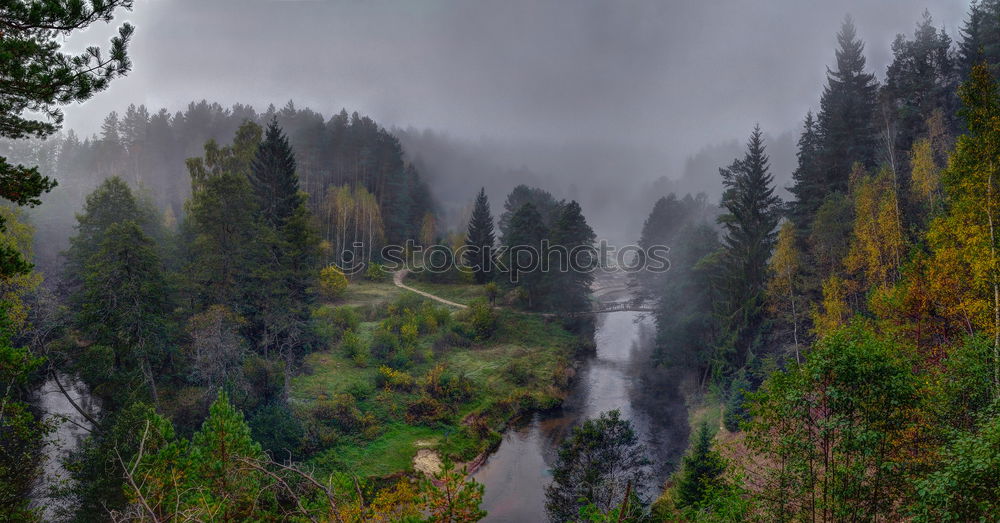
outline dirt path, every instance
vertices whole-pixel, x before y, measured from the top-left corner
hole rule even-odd
[[[467,305],[462,304],[447,300],[424,291],[419,290],[406,285],[402,283],[409,271],[406,269],[402,269],[393,273],[393,281],[396,286],[447,305],[461,309],[467,309]]]

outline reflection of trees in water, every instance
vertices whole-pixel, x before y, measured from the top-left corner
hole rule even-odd
[[[655,327],[651,321],[640,321],[638,339],[633,342],[633,351],[629,374],[635,378],[629,392],[635,415],[633,421],[648,447],[648,453],[653,463],[652,474],[660,487],[678,465],[687,445],[689,432],[687,408],[679,386],[685,379],[685,370],[649,364],[655,343]]]

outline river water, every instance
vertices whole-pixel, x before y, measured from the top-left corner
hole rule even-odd
[[[596,353],[583,362],[570,394],[562,407],[551,412],[534,415],[531,419],[507,430],[498,449],[473,476],[485,486],[483,508],[489,512],[485,522],[546,522],[544,490],[551,480],[551,469],[555,463],[559,446],[576,424],[617,408],[624,418],[631,421],[654,464],[650,471],[655,480],[645,495],[652,500],[686,446],[687,422],[683,402],[674,390],[652,390],[643,370],[649,369],[648,360],[652,336],[652,320],[641,312],[615,312],[597,316]]]
[[[36,404],[57,427],[46,444],[45,453],[44,473],[32,496],[33,505],[42,508],[43,519],[48,521],[53,519],[60,508],[61,498],[51,496],[54,488],[65,487],[70,478],[63,465],[63,459],[71,452],[77,449],[92,426],[90,422],[76,410],[60,389],[55,380],[50,377],[37,392],[34,400]],[[95,401],[86,389],[85,385],[69,376],[59,375],[59,381],[76,404],[93,416],[99,411]]]

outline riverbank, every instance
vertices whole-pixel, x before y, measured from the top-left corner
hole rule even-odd
[[[315,440],[315,451],[308,463],[323,473],[345,473],[376,479],[426,469],[439,455],[460,462],[477,462],[495,448],[508,424],[520,414],[557,407],[566,397],[576,354],[587,349],[588,343],[565,329],[558,320],[502,309],[491,309],[496,328],[487,337],[476,333],[470,312],[443,305],[389,283],[353,283],[344,297],[332,306],[348,308],[361,319],[351,334],[327,349],[306,356],[301,374],[292,379],[291,398],[294,412]],[[405,353],[405,361],[394,364],[350,355],[352,335],[375,352],[387,329],[401,331],[399,353]],[[481,287],[461,284],[450,290],[455,300],[470,301]]]

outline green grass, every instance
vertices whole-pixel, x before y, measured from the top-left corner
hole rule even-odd
[[[412,469],[412,459],[420,447],[432,448],[458,459],[470,459],[498,441],[499,431],[521,409],[551,406],[561,401],[566,383],[565,368],[579,344],[577,337],[563,329],[560,321],[498,308],[500,328],[487,342],[468,344],[454,342],[441,346],[442,341],[453,335],[450,324],[441,326],[437,332],[422,336],[416,343],[414,359],[406,369],[416,380],[416,388],[409,391],[376,389],[379,362],[369,361],[362,367],[346,356],[340,346],[308,355],[304,360],[306,372],[293,378],[291,394],[297,415],[311,417],[318,401],[349,392],[357,398],[356,407],[364,419],[364,428],[331,434],[336,444],[317,454],[309,461],[318,468],[370,477],[382,477]],[[449,372],[469,378],[474,392],[464,404],[454,405],[447,419],[431,424],[407,424],[406,418],[407,407],[421,396],[420,384],[429,370],[437,364],[444,364]],[[378,316],[362,323],[358,330],[363,339],[370,342],[373,331],[389,311],[383,305],[409,294],[387,283],[364,282],[352,285],[339,304],[363,308]],[[419,283],[413,286],[454,301],[468,302],[482,294],[482,286]],[[463,431],[462,421],[471,415],[488,422],[490,433]],[[450,322],[459,321],[452,315]]]
[[[308,355],[305,359],[305,364],[312,372],[302,374],[292,379],[291,398],[294,402],[301,404],[309,404],[319,399],[332,397],[337,394],[347,392],[356,387],[372,387],[378,370],[372,367],[359,368],[352,360],[338,353],[339,348],[328,351],[316,352]]]
[[[332,303],[336,305],[360,306],[371,305],[376,306],[392,302],[399,297],[404,290],[397,287],[392,283],[391,279],[384,282],[375,283],[364,280],[352,281],[348,286],[343,296]]]
[[[430,293],[450,301],[467,305],[476,299],[485,298],[486,296],[483,286],[474,284],[450,284],[423,282],[411,277],[404,282],[406,285],[422,291]]]
[[[313,463],[320,468],[332,471],[346,471],[361,477],[384,477],[398,472],[411,470],[413,458],[418,448],[418,442],[436,445],[445,435],[445,430],[401,423],[395,423],[376,439],[362,445],[350,444],[337,445],[314,458]]]

